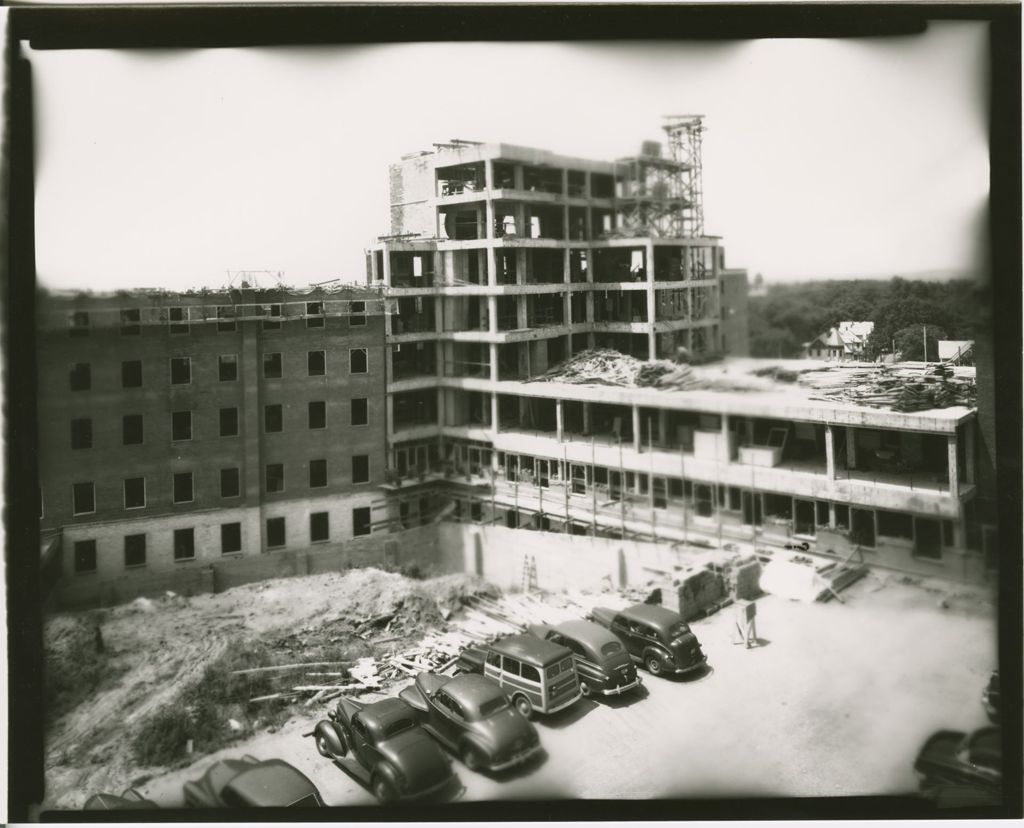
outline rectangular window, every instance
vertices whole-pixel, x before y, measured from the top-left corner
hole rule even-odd
[[[326,405],[325,401],[310,401],[308,404],[308,424],[310,429],[322,429],[326,427]]]
[[[264,407],[264,426],[265,432],[281,432],[283,428],[283,419],[282,406],[279,404],[271,404]]]
[[[135,445],[142,444],[144,436],[143,415],[139,414],[133,414],[122,416],[122,439],[124,445]]]
[[[218,360],[219,374],[219,381],[224,382],[231,382],[236,381],[238,377],[237,360],[237,355],[221,355]]]
[[[222,524],[220,528],[221,536],[221,548],[222,554],[227,554],[241,551],[241,524],[237,522],[234,523]]]
[[[267,464],[265,471],[265,484],[267,493],[272,493],[284,491],[284,472],[283,463]]]
[[[69,373],[69,383],[71,391],[79,391],[90,390],[91,386],[91,367],[90,363],[76,363],[71,366]]]
[[[174,357],[170,359],[170,380],[171,384],[191,384],[191,362],[190,357]]]
[[[266,519],[266,535],[268,548],[284,547],[286,543],[285,520],[284,516]]]
[[[91,418],[75,418],[70,421],[71,449],[88,449],[92,447],[92,422]]]
[[[329,540],[329,514],[326,512],[319,512],[310,514],[310,538],[311,542],[322,542]]]
[[[124,501],[125,509],[145,508],[146,504],[145,477],[123,479]]]
[[[219,412],[219,420],[220,436],[223,437],[237,436],[239,431],[238,422],[238,409],[234,407],[228,408],[221,408]]]
[[[73,514],[77,515],[94,513],[96,509],[94,486],[93,482],[85,482],[73,484]]]
[[[217,326],[218,332],[232,332],[236,330],[236,323],[234,320],[234,308],[231,306],[217,306],[217,313],[218,322]]]
[[[74,571],[79,574],[95,572],[97,568],[97,553],[95,540],[83,540],[74,542]]]
[[[327,463],[326,459],[315,459],[309,461],[309,488],[319,488],[327,486]]]
[[[264,330],[278,330],[281,326],[282,306],[279,304],[271,304],[269,307],[268,318],[263,320],[262,326]]]
[[[363,348],[350,349],[350,373],[355,374],[367,373],[367,350]]]
[[[175,529],[173,536],[173,552],[175,560],[189,560],[195,558],[195,549],[194,528]]]
[[[278,352],[276,353],[265,353],[263,357],[263,375],[265,379],[274,379],[281,378],[282,374],[282,354]]]
[[[173,474],[173,501],[175,504],[192,502],[194,498],[193,481],[193,472],[182,472]]]
[[[316,351],[308,351],[307,356],[308,376],[320,376],[325,375],[325,367],[326,363],[325,356],[325,351],[320,350]]]
[[[352,481],[354,484],[359,483],[365,483],[369,482],[369,459],[367,455],[356,455],[352,457]]]
[[[123,309],[120,311],[121,331],[121,336],[130,335],[139,335],[141,332],[140,320],[141,322],[140,311],[137,307],[129,309]]]
[[[315,328],[324,327],[323,306],[323,302],[306,302],[306,312],[307,316],[306,323],[307,328]]]
[[[172,413],[172,441],[184,441],[192,439],[192,411],[177,411]]]
[[[361,536],[371,534],[370,507],[360,507],[352,510],[353,536]]]
[[[350,326],[363,326],[366,324],[365,309],[365,301],[352,301],[350,304],[350,314],[349,322]]]
[[[122,388],[130,388],[141,387],[143,383],[142,363],[141,360],[122,361]]]
[[[355,398],[351,400],[351,425],[356,426],[363,426],[368,424],[368,402],[366,398]]]
[[[146,534],[133,534],[124,537],[124,564],[126,568],[138,567],[146,565]]]
[[[184,307],[170,307],[168,316],[169,326],[169,332],[172,334],[188,334],[190,329],[189,321],[188,309]]]
[[[240,492],[240,477],[238,468],[224,468],[220,470],[220,486],[222,498],[231,498],[239,496]]]
[[[77,311],[69,314],[69,335],[75,337],[84,337],[88,336],[89,330],[89,314],[85,311]]]

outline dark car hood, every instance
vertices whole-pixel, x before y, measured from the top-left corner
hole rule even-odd
[[[932,735],[923,746],[920,752],[915,766],[935,764],[947,765],[956,763],[956,753],[965,736],[963,732],[951,731],[941,731]]]
[[[411,789],[424,788],[439,783],[452,774],[448,761],[438,744],[417,726],[388,739],[378,746],[380,753],[405,776]]]
[[[692,632],[688,632],[672,640],[671,647],[673,653],[682,665],[686,665],[700,658],[702,653],[699,641]],[[692,650],[696,650],[696,655],[692,658],[690,654]]]
[[[508,707],[488,718],[473,723],[472,731],[483,737],[486,742],[497,750],[502,751],[510,749],[522,741],[523,747],[532,744],[538,738],[534,726],[517,711],[513,707]]]

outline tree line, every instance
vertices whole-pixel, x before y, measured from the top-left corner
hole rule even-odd
[[[974,339],[979,322],[983,299],[979,284],[973,280],[933,281],[908,280],[897,276],[887,281],[866,279],[808,282],[770,285],[762,295],[751,295],[749,301],[750,355],[760,357],[800,357],[804,344],[827,332],[841,321],[872,321],[874,329],[866,344],[868,360],[892,352],[893,344],[906,360],[922,360],[925,356],[922,328],[928,333],[927,359],[937,360],[937,339]]]

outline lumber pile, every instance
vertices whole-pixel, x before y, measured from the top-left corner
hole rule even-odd
[[[975,407],[976,403],[976,383],[972,377],[957,377],[948,366],[941,364],[924,368],[902,365],[891,367],[886,365],[846,367],[840,366],[802,373],[799,378],[800,383],[818,392],[812,399],[844,402],[878,408],[887,408],[903,412],[913,412],[957,406]]]

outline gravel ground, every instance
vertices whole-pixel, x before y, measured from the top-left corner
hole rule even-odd
[[[898,576],[871,576],[843,592],[844,603],[802,604],[766,595],[758,600],[757,626],[762,645],[748,650],[731,642],[733,618],[730,608],[692,625],[709,657],[709,673],[689,679],[644,678],[644,689],[637,696],[613,702],[582,701],[569,710],[538,722],[547,758],[526,769],[500,778],[476,774],[455,763],[468,799],[571,798],[736,797],[747,795],[816,796],[904,793],[916,789],[912,763],[922,742],[936,728],[972,729],[986,723],[979,696],[995,663],[995,616],[990,597],[982,590],[923,583],[901,583]],[[316,753],[311,740],[300,737],[323,712],[312,709],[274,733],[267,733],[141,786],[142,792],[164,806],[181,806],[181,782],[198,777],[214,758],[250,753],[260,758],[281,757],[299,767],[317,784],[329,806],[372,804],[372,796]]]

